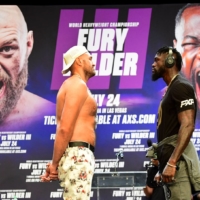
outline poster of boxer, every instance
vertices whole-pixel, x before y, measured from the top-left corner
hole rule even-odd
[[[51,162],[56,129],[56,99],[57,93],[63,81],[69,77],[70,73],[63,75],[61,72],[63,68],[63,54],[71,47],[75,45],[84,45],[91,54],[95,63],[96,76],[88,81],[88,86],[98,106],[97,111],[97,119],[95,157],[95,173],[92,186],[91,200],[123,199],[130,200],[141,200],[146,199],[142,189],[145,185],[146,173],[146,165],[150,160],[145,157],[148,146],[148,141],[157,142],[156,127],[158,107],[165,84],[161,78],[156,83],[151,80],[152,70],[152,65],[156,51],[163,46],[174,46],[173,41],[175,37],[175,18],[178,11],[185,4],[171,4],[157,5],[134,4],[130,5],[110,5],[100,6],[94,5],[66,6],[62,5],[52,6],[0,6],[0,151],[0,199],[4,200],[21,199],[45,200],[50,199],[62,200],[62,190],[57,182],[41,183],[39,178],[44,172],[47,162]],[[199,128],[197,122],[192,139],[199,154]],[[103,188],[104,182],[109,184]],[[114,181],[118,185],[111,185]],[[6,33],[8,29],[11,34]],[[196,88],[198,93],[198,82]],[[127,188],[122,186],[128,184]]]

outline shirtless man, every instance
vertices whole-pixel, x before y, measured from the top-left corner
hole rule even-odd
[[[56,111],[57,123],[56,136],[54,146],[52,162],[47,164],[46,173],[41,176],[41,182],[49,182],[53,180],[60,180],[60,186],[64,188],[63,199],[78,199],[78,198],[86,200],[90,199],[90,193],[95,164],[94,153],[93,155],[96,137],[95,133],[97,104],[86,84],[89,79],[95,75],[94,63],[93,63],[91,55],[84,46],[74,46],[67,51],[64,55],[65,66],[62,72],[64,74],[71,70],[71,75],[68,79],[64,81],[57,94],[57,106]]]

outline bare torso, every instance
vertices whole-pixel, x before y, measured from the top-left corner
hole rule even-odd
[[[58,128],[60,128],[66,134],[67,142],[74,141],[81,141],[89,143],[94,146],[96,141],[95,129],[96,125],[96,118],[97,106],[96,102],[88,88],[83,80],[76,76],[72,76],[65,81],[61,87],[58,93],[57,98],[57,106],[56,111]]]

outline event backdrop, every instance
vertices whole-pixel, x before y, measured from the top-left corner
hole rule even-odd
[[[88,6],[19,6],[25,18],[29,30],[33,30],[34,43],[33,50],[29,58],[28,67],[29,76],[27,90],[50,101],[55,104],[58,90],[64,80],[68,78],[69,74],[63,76],[61,72],[63,65],[63,55],[72,45],[84,45],[91,53],[96,64],[96,76],[89,80],[88,85],[98,105],[97,116],[98,123],[96,131],[97,138],[95,151],[96,165],[91,196],[91,200],[105,200],[110,199],[139,200],[146,199],[142,189],[145,185],[146,171],[145,165],[150,161],[145,156],[148,147],[147,142],[149,138],[156,143],[156,130],[157,110],[161,97],[160,92],[165,85],[162,79],[155,82],[151,81],[152,65],[156,51],[161,47],[167,45],[173,46],[175,19],[176,13],[184,4],[133,5]],[[47,162],[51,161],[56,128],[55,111],[51,114],[42,115],[40,120],[25,129],[0,131],[0,199],[4,200],[19,199],[31,199],[35,200],[62,199],[62,191],[58,181],[49,183],[41,183],[39,177],[44,171]],[[193,140],[198,150],[198,140]],[[39,110],[35,110],[36,114],[41,115]],[[123,153],[122,157],[118,156],[119,151]]]

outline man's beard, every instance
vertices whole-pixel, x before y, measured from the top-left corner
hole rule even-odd
[[[0,99],[0,108],[1,106],[0,115],[0,123],[2,123],[5,119],[11,112],[16,106],[18,101],[20,98],[23,91],[27,84],[28,74],[28,60],[26,59],[25,63],[15,82],[13,83],[10,77],[8,77],[8,75],[4,73],[5,74],[0,75],[1,79],[2,79],[5,81],[6,86],[6,90],[4,95],[2,99]],[[3,75],[3,78],[2,77]]]
[[[163,72],[164,74],[165,68],[164,67],[160,67],[159,70],[156,71],[155,69],[153,74],[152,72],[152,81],[155,81],[162,77]]]

